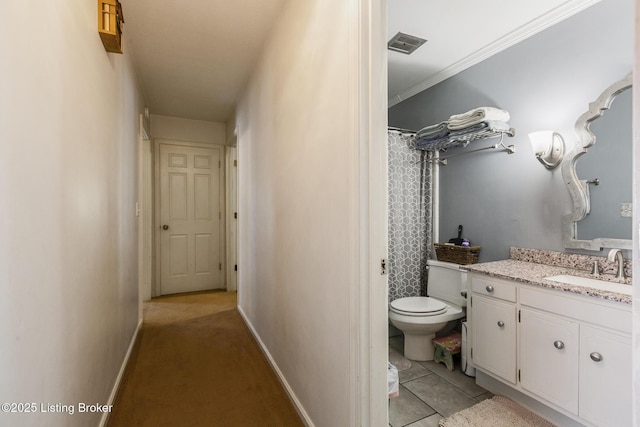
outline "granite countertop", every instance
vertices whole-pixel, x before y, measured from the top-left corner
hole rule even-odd
[[[623,303],[631,304],[632,296],[583,286],[571,285],[544,279],[546,277],[565,274],[580,277],[595,278],[585,271],[567,267],[550,265],[511,259],[506,260],[466,265],[460,267],[471,272],[479,272],[493,277],[516,281],[527,284],[579,294]],[[624,284],[631,286],[631,279],[616,279],[614,275],[605,274],[597,278],[601,280]]]

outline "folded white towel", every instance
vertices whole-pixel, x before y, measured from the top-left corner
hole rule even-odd
[[[490,107],[480,107],[462,114],[452,115],[449,119],[448,129],[453,130],[460,130],[479,123],[485,121],[491,120],[495,121],[508,122],[510,118],[510,114],[506,111],[498,108]]]

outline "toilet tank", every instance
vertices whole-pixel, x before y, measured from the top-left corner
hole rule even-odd
[[[427,295],[445,301],[453,303],[455,305],[463,307],[466,306],[466,300],[461,294],[462,290],[466,290],[466,271],[460,270],[458,264],[451,263],[433,260],[428,260],[428,276]]]

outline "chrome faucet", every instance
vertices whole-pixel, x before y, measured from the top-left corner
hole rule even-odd
[[[621,249],[611,249],[608,254],[607,260],[610,262],[617,262],[617,269],[616,278],[621,279],[625,279],[624,266],[624,258]]]
[[[600,275],[600,268],[598,260],[594,260],[593,262],[592,269],[592,273],[591,271],[592,276],[597,277],[601,276]]]

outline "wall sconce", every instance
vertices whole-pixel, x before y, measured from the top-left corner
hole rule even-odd
[[[553,131],[538,131],[528,135],[532,145],[536,158],[548,169],[552,169],[558,166],[562,160],[564,155],[564,141],[561,135]]]
[[[118,0],[98,0],[98,29],[103,45],[108,52],[118,53],[122,53],[122,25],[124,21],[121,4]]]

